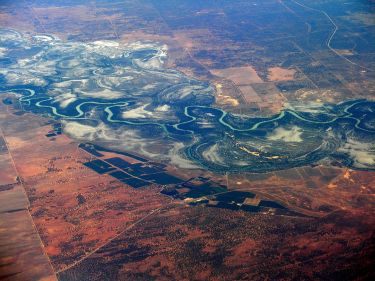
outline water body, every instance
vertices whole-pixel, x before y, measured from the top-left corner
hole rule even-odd
[[[47,114],[62,121],[64,132],[80,140],[105,142],[110,148],[114,146],[125,151],[136,151],[147,158],[169,161],[177,166],[198,167],[221,173],[250,171],[259,173],[296,167],[326,161],[334,161],[348,167],[367,170],[375,170],[375,102],[366,100],[351,100],[336,104],[323,104],[319,107],[300,109],[289,108],[274,116],[263,118],[241,115],[234,115],[212,106],[214,102],[214,90],[209,83],[191,78],[175,70],[164,68],[168,47],[156,42],[139,42],[123,45],[109,41],[99,41],[90,43],[63,41],[51,35],[32,36],[3,28],[0,32],[0,47],[2,51],[0,59],[0,91],[15,94],[24,108],[38,114]]]

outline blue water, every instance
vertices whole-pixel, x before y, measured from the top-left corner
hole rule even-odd
[[[0,30],[0,46],[9,50],[6,56],[0,60],[0,64],[5,70],[5,74],[0,74],[0,91],[7,93],[15,93],[24,108],[37,114],[47,114],[54,118],[94,126],[104,123],[113,135],[119,131],[136,130],[145,141],[158,139],[166,144],[183,143],[179,154],[202,168],[220,173],[249,171],[259,173],[313,164],[322,161],[336,161],[347,167],[368,170],[375,169],[374,141],[375,137],[375,102],[366,100],[350,100],[337,104],[324,104],[315,111],[286,109],[273,116],[263,117],[234,115],[214,106],[214,95],[213,88],[209,83],[191,78],[175,70],[153,65],[158,60],[162,64],[163,57],[160,46],[145,47],[139,50],[115,48],[107,49],[85,43],[64,42],[51,37],[54,44],[48,41],[36,42],[25,35],[14,31]],[[86,95],[107,90],[108,94],[116,93],[114,97]],[[138,118],[123,118],[124,112],[133,112]],[[68,103],[62,103],[71,96],[75,97]],[[52,61],[54,65],[51,69],[47,64]],[[44,83],[36,82],[36,78],[42,79]],[[107,53],[115,49],[115,54]],[[30,83],[26,78],[30,76]]]

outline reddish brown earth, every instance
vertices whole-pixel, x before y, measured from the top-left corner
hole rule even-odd
[[[157,186],[139,189],[133,189],[105,175],[99,175],[81,164],[94,158],[77,147],[76,143],[63,134],[52,139],[45,136],[52,128],[47,119],[29,114],[14,116],[11,111],[2,110],[0,124],[16,168],[18,172],[9,173],[12,182],[16,183],[15,175],[19,175],[30,201],[29,209],[41,239],[32,240],[35,248],[34,252],[21,251],[25,256],[39,252],[40,257],[45,259],[47,254],[60,280],[114,280],[121,277],[125,280],[235,280],[296,279],[313,280],[317,278],[330,279],[337,276],[369,278],[373,252],[374,218],[374,188],[372,184],[375,180],[373,173],[321,166],[300,168],[258,176],[247,174],[227,178],[230,189],[255,192],[258,196],[276,201],[305,216],[280,216],[269,213],[250,213],[206,207],[185,206],[182,201],[174,201],[160,194]],[[20,212],[7,214],[6,221],[26,228],[34,235],[25,215],[27,212],[23,206]],[[35,258],[40,267],[34,267],[33,272],[49,278],[52,266]],[[186,177],[203,175],[224,183],[226,179],[195,171]],[[26,199],[13,195],[4,198],[5,202],[22,202]],[[10,162],[3,152],[2,156],[10,171]],[[10,239],[12,233],[4,231],[3,238]],[[114,153],[106,153],[105,157],[121,156]],[[169,171],[178,175],[178,171],[168,167]]]
[[[1,162],[0,183],[0,279],[16,281],[31,280],[50,281],[57,280],[49,259],[44,250],[42,242],[33,221],[29,211],[29,202],[25,192],[23,184],[17,178],[17,171],[13,165],[11,155],[7,149],[7,140],[4,136],[0,126],[0,139],[4,145],[0,151],[0,164]]]
[[[269,81],[290,81],[296,79],[294,78],[296,71],[293,69],[287,69],[279,67],[273,67],[268,69],[269,73],[267,79],[268,77]]]
[[[91,157],[77,148],[77,143],[62,135],[51,141],[43,135],[51,129],[50,120],[29,114],[17,116],[0,104],[0,126],[3,130],[31,203],[30,210],[38,232],[32,226],[24,193],[16,179],[17,173],[10,165],[10,156],[0,154],[0,224],[1,254],[9,250],[9,255],[0,255],[1,269],[9,280],[54,280],[54,275],[44,253],[48,253],[60,280],[291,280],[374,280],[374,173],[321,166],[301,168],[261,175],[236,175],[229,178],[229,188],[255,192],[260,196],[282,203],[305,217],[256,214],[204,207],[188,207],[160,195],[157,187],[135,190],[105,176],[101,176],[83,166]],[[293,38],[279,39],[285,35],[272,29],[272,21],[268,27],[256,26],[258,14],[249,11],[250,30],[259,34],[274,33],[267,46],[261,46],[256,37],[237,42],[224,27],[229,23],[224,10],[202,10],[190,15],[182,8],[168,10],[158,9],[158,4],[165,1],[135,2],[106,2],[108,9],[99,6],[101,1],[87,3],[44,7],[36,2],[25,5],[15,0],[0,13],[0,22],[2,26],[24,31],[54,34],[66,39],[89,41],[106,39],[123,41],[144,40],[160,41],[169,45],[169,65],[195,77],[224,85],[222,95],[217,97],[217,104],[229,112],[244,113],[249,111],[258,115],[279,113],[285,102],[295,101],[301,103],[312,101],[335,103],[354,98],[374,98],[374,85],[371,72],[362,71],[344,62],[327,48],[309,51]],[[297,14],[293,9],[285,10],[286,1],[265,1],[265,9],[276,7],[292,18]],[[211,21],[201,21],[201,27],[190,26],[191,20],[205,15],[224,22],[213,26]],[[296,74],[278,67],[286,58],[299,62]],[[181,171],[167,167],[181,177],[204,175],[201,171]],[[372,54],[361,54],[360,63],[371,67]],[[186,26],[173,26],[173,20],[185,19]],[[208,177],[226,183],[222,176],[206,173]],[[278,90],[279,85],[286,87],[286,93]],[[347,51],[337,50],[339,54],[350,55]],[[217,78],[213,77],[210,68],[216,70]],[[78,195],[86,199],[79,205]],[[326,29],[328,24],[324,21],[320,28]],[[237,1],[239,6],[249,1]],[[356,18],[369,19],[360,14]],[[44,245],[37,239],[39,233]],[[340,24],[345,24],[341,17]]]
[[[136,190],[121,183],[106,175],[100,175],[82,165],[93,157],[79,149],[77,144],[64,135],[59,136],[52,140],[44,136],[51,130],[51,126],[42,124],[38,127],[31,128],[23,127],[24,117],[17,118],[10,114],[4,115],[1,124],[19,175],[25,188],[30,201],[30,211],[44,244],[45,250],[49,256],[55,269],[60,270],[83,257],[88,253],[107,242],[142,218],[168,203],[169,199],[159,194],[158,189],[148,189]],[[12,128],[8,128],[7,120],[11,120]],[[78,196],[85,199],[83,203],[79,203]],[[39,117],[34,116],[35,120],[44,121]],[[20,130],[16,130],[18,123]]]
[[[158,216],[151,217],[130,231],[116,239],[97,253],[73,268],[58,275],[61,280],[82,280],[85,275],[96,276],[94,280],[109,280],[117,276],[129,280],[294,280],[315,280],[319,278],[327,280],[341,276],[349,279],[356,276],[369,277],[370,257],[374,252],[372,245],[374,219],[364,216],[367,212],[359,211],[355,212],[337,211],[319,219],[309,218],[278,217],[260,214],[250,215],[246,213],[200,207],[193,208],[177,207],[162,211]],[[94,269],[98,266],[102,269],[101,273]],[[112,276],[106,276],[107,272],[112,272]]]

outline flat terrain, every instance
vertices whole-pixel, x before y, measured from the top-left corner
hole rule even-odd
[[[3,145],[0,152],[1,165],[0,206],[0,280],[41,280],[45,281],[50,280],[57,280],[49,259],[44,250],[42,241],[29,211],[29,202],[22,182],[19,180],[17,171],[13,165],[12,155],[7,148],[7,140],[3,133],[2,128],[3,124],[0,125],[1,140]],[[5,115],[1,114],[2,121]]]
[[[163,198],[154,191],[142,190],[135,192],[131,187],[127,187],[109,176],[97,174],[81,164],[90,160],[90,155],[78,148],[78,144],[63,135],[50,139],[45,136],[51,128],[43,119],[35,118],[39,126],[28,129],[27,116],[19,118],[9,115],[3,115],[2,126],[15,164],[30,201],[30,211],[43,242],[45,251],[49,256],[54,267],[57,271],[67,266],[109,240],[148,214],[168,203],[167,198]],[[8,129],[11,123],[12,128]]]
[[[0,1],[0,280],[58,280],[62,281],[127,280],[374,280],[375,170],[375,64],[374,9],[372,1],[241,0],[235,1],[135,0],[95,1],[36,0],[32,1]]]
[[[289,215],[280,215],[278,209],[264,209],[260,212],[247,212],[215,208],[214,200],[224,200],[214,194],[209,204],[187,204],[161,194],[157,185],[139,189],[135,189],[120,182],[106,174],[100,175],[82,164],[97,159],[119,157],[134,164],[140,162],[130,157],[110,152],[100,152],[101,156],[97,157],[78,147],[78,143],[63,135],[47,137],[53,126],[47,119],[28,114],[16,116],[14,111],[2,105],[2,127],[18,171],[30,200],[30,211],[43,242],[44,251],[49,257],[59,280],[111,280],[115,278],[157,280],[183,279],[192,280],[227,280],[233,278],[240,280],[263,278],[279,278],[282,272],[288,272],[287,279],[298,276],[307,279],[318,274],[324,278],[330,278],[339,273],[346,277],[361,275],[366,276],[372,249],[373,201],[373,173],[321,166],[313,168],[307,167],[265,174],[252,174],[230,175],[227,180],[229,190],[246,191],[256,195],[255,199],[245,201],[248,206],[258,206],[262,200],[277,201],[290,210]],[[2,191],[3,197],[11,209],[22,209],[7,215],[7,221],[19,221],[22,212],[26,212],[24,193],[15,193],[22,188],[16,184],[13,193]],[[343,255],[347,261],[345,266],[336,258]],[[292,266],[287,262],[291,254],[296,257]],[[178,191],[182,194],[190,190],[186,187]],[[33,268],[39,275],[49,270],[41,268],[42,273]],[[306,269],[306,263],[314,265]],[[322,257],[329,263],[322,263]],[[37,264],[44,264],[35,258]]]

